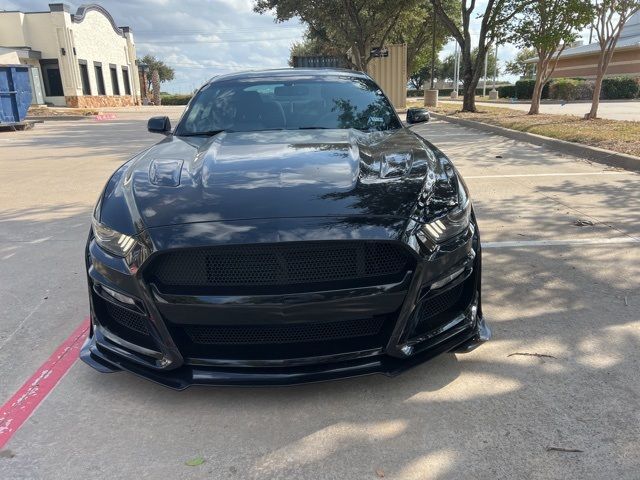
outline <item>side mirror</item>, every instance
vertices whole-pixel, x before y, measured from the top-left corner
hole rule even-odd
[[[406,120],[408,124],[414,124],[426,122],[430,121],[430,114],[428,110],[424,108],[411,108],[407,110]]]
[[[166,116],[158,116],[149,118],[147,126],[148,131],[152,133],[159,133],[167,135],[171,132],[171,124],[170,119]]]

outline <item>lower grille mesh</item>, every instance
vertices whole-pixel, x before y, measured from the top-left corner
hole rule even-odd
[[[281,344],[315,342],[345,339],[359,337],[373,336],[378,334],[384,322],[384,316],[363,319],[325,323],[254,326],[185,326],[185,331],[193,343],[209,345],[216,344],[222,345],[263,344]]]
[[[461,284],[424,301],[421,308],[419,323],[427,322],[430,319],[439,315],[454,307],[459,301],[462,295],[465,285]]]
[[[143,316],[129,310],[105,301],[106,311],[113,321],[120,325],[147,336],[149,333],[145,319]]]

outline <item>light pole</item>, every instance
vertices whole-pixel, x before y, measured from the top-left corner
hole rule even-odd
[[[483,97],[486,97],[487,72],[489,52],[487,51],[485,55],[484,75],[483,80]]]
[[[458,45],[457,40],[455,44],[454,61],[454,77],[453,81],[454,83],[451,95],[452,99],[457,99],[458,97],[458,73],[459,75],[458,68],[459,59],[458,56]]]
[[[494,72],[493,85],[493,89],[496,90],[497,73],[498,67],[498,44],[496,41],[495,54],[495,59]]]
[[[498,60],[498,43],[496,40],[495,55],[495,62],[493,80],[493,88],[491,92],[490,91],[489,99],[492,100],[497,100],[499,96],[496,87],[497,78]]]
[[[437,107],[438,105],[438,90],[436,90],[434,81],[435,73],[436,44],[436,18],[435,7],[433,7],[431,12],[432,30],[431,72],[430,75],[430,89],[428,90],[424,87],[424,106]]]
[[[431,70],[431,74],[430,89],[434,91],[434,86],[435,64],[436,40],[435,7],[435,5],[432,9],[432,47]]]

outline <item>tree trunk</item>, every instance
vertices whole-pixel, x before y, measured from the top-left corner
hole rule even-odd
[[[585,115],[584,119],[596,119],[600,101],[601,90],[604,76],[607,70],[610,59],[613,54],[613,49],[615,46],[615,42],[614,45],[610,52],[606,50],[602,51],[597,70],[596,78],[594,86],[594,90],[592,98],[591,110]]]
[[[542,90],[539,84],[535,84],[534,88],[531,105],[529,110],[528,115],[538,115],[540,107]]]
[[[585,117],[585,119],[596,119],[599,106],[602,85],[604,73],[598,72],[594,86],[594,91],[592,99],[592,103],[590,111]]]
[[[364,68],[365,68],[363,64],[364,60],[363,54],[363,50],[356,41],[353,45],[351,49],[352,54],[351,57],[351,62],[357,71],[365,71]]]
[[[601,90],[604,77],[607,71],[618,41],[621,32],[624,25],[623,21],[618,27],[618,31],[612,38],[607,40],[608,44],[602,45],[601,43],[601,50],[594,90],[590,112],[584,116],[585,119],[596,119],[599,106]]]
[[[463,72],[463,105],[462,112],[477,112],[475,100],[476,88],[479,81],[479,75],[474,75],[473,63],[471,57],[470,42],[469,40],[462,51],[461,59]]]
[[[161,105],[160,88],[160,82],[158,70],[154,70],[152,73],[152,83],[153,101],[154,105],[159,106]]]
[[[468,82],[465,80],[463,83],[463,105],[462,112],[476,112],[475,94],[477,85],[477,83],[474,85],[472,81]]]
[[[535,115],[539,114],[541,99],[542,92],[544,85],[543,78],[543,74],[542,70],[547,68],[544,66],[544,62],[538,62],[537,70],[536,75],[536,81],[534,87],[530,109],[528,113],[530,115]]]

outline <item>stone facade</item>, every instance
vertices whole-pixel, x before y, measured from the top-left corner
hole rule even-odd
[[[75,108],[90,108],[113,107],[133,106],[137,104],[132,96],[66,96],[65,101],[67,106]]]

